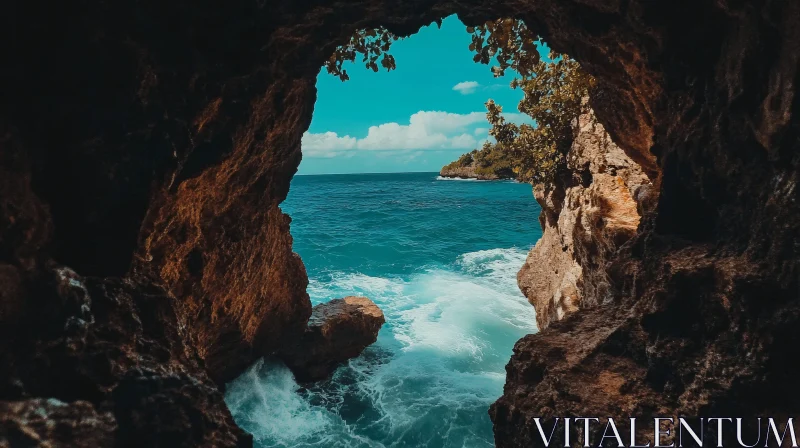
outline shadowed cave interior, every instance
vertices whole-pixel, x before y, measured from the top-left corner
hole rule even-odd
[[[402,37],[454,12],[468,26],[499,17],[520,18],[555,50],[570,55],[599,81],[589,99],[597,117],[619,147],[642,168],[660,194],[643,212],[636,235],[615,251],[601,268],[610,286],[604,298],[586,296],[587,307],[518,342],[508,366],[504,394],[490,409],[497,447],[534,446],[539,443],[533,417],[596,415],[737,415],[794,415],[800,400],[794,380],[800,311],[800,215],[798,211],[799,107],[800,4],[791,0],[740,2],[727,0],[674,2],[578,0],[351,2],[187,2],[57,3],[43,0],[12,3],[0,20],[5,45],[0,49],[0,285],[0,439],[12,446],[52,444],[63,446],[250,446],[253,440],[233,423],[219,388],[264,354],[271,354],[303,332],[311,312],[304,265],[292,251],[287,217],[279,210],[300,160],[300,137],[310,124],[318,68],[355,30],[383,26]]]

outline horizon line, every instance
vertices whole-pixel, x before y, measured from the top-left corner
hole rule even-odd
[[[440,171],[404,171],[402,172],[360,172],[338,173],[328,173],[306,174],[302,174],[296,173],[295,176],[313,176],[336,175],[348,175],[371,174],[409,174],[416,173],[414,174],[427,173],[434,173],[438,174]]]

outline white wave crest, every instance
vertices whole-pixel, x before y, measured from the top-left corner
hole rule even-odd
[[[516,286],[516,273],[525,260],[525,250],[513,248],[487,250],[465,253],[449,265],[432,268],[406,278],[385,278],[356,273],[329,273],[330,281],[311,280],[308,291],[315,303],[350,294],[367,295],[383,309],[387,319],[377,342],[362,355],[337,371],[333,380],[302,391],[283,365],[259,363],[229,386],[226,399],[237,422],[253,434],[260,446],[351,447],[416,446],[491,446],[491,428],[486,409],[501,394],[505,375],[504,367],[515,343],[522,335],[536,331],[534,310]]]
[[[334,423],[324,408],[313,406],[297,393],[299,387],[295,381],[291,372],[285,365],[274,361],[268,362],[260,360],[238,378],[226,386],[225,400],[237,423],[251,433],[256,441],[260,442],[260,446],[291,446],[295,441],[323,432]]]
[[[479,179],[473,178],[464,178],[456,177],[454,178],[441,176],[437,176],[435,180],[444,181],[479,181]]]

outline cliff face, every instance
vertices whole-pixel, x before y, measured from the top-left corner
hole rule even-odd
[[[216,385],[205,372],[194,348],[184,343],[181,326],[169,297],[157,288],[121,279],[84,278],[64,266],[49,266],[32,279],[25,279],[25,273],[5,264],[2,268],[4,285],[15,286],[4,291],[3,302],[26,301],[19,308],[23,311],[13,316],[4,313],[0,346],[0,395],[0,446],[22,446],[96,447],[105,446],[164,446],[187,447],[201,446],[242,447],[251,445],[251,438],[235,425]]]
[[[537,311],[537,323],[540,330],[547,328],[552,321],[560,320],[579,309],[595,306],[613,298],[606,267],[616,250],[635,235],[641,216],[641,210],[652,208],[656,199],[652,184],[639,165],[634,162],[613,142],[601,124],[595,122],[591,113],[576,119],[573,143],[567,156],[567,172],[558,177],[553,185],[546,189],[541,185],[534,187],[534,195],[542,210],[539,220],[544,234],[532,250],[518,275],[518,285]]]
[[[800,313],[800,233],[797,184],[800,159],[797,83],[800,5],[789,2],[717,2],[671,3],[685,8],[693,18],[677,32],[676,16],[665,9],[650,10],[643,1],[620,6],[607,3],[604,12],[607,26],[597,28],[595,37],[620,38],[621,30],[648,29],[654,46],[632,52],[630,62],[646,58],[648,69],[627,72],[640,86],[630,91],[595,91],[590,103],[615,142],[650,176],[658,192],[654,209],[644,208],[636,235],[606,256],[603,270],[609,286],[590,297],[584,285],[581,309],[549,325],[545,331],[519,340],[508,367],[504,395],[490,409],[499,447],[536,446],[542,444],[532,418],[560,416],[643,416],[664,415],[743,416],[797,414],[799,402],[788,373],[799,366],[787,344],[800,342],[800,332],[793,328]],[[651,123],[650,131],[616,122],[614,117],[636,116],[637,106],[623,104],[655,87],[660,92],[648,108],[650,120],[640,116],[639,123]],[[652,84],[640,77],[659,65],[661,74]],[[745,428],[745,437],[757,438],[757,427]],[[644,154],[635,148],[648,148],[657,170]],[[724,437],[733,437],[734,431],[726,430]],[[735,445],[730,438],[723,445]]]
[[[97,416],[97,443],[146,446],[225,446],[249,443],[231,423],[214,382],[230,378],[258,355],[276,351],[285,340],[302,335],[310,312],[302,265],[292,253],[288,219],[279,209],[300,159],[300,138],[310,124],[318,68],[356,29],[383,25],[403,37],[453,12],[470,25],[507,15],[524,19],[554,50],[572,55],[599,83],[590,100],[599,120],[617,144],[657,186],[657,205],[643,214],[636,234],[607,258],[603,300],[584,294],[581,301],[600,305],[582,309],[519,342],[509,365],[505,394],[491,409],[498,447],[535,445],[534,416],[690,414],[751,416],[797,414],[800,396],[795,384],[800,327],[799,94],[800,3],[795,1],[501,0],[493,2],[436,0],[328,2],[254,1],[87,1],[80,3],[34,0],[7,4],[0,15],[0,61],[0,333],[0,397],[5,439],[31,435],[72,447],[85,433],[82,418]],[[60,400],[42,411],[77,432],[53,435],[26,416],[46,397]],[[92,304],[51,282],[68,265],[90,294]]]

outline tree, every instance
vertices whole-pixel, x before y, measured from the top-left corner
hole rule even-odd
[[[565,165],[565,155],[569,149],[573,135],[573,123],[580,115],[589,111],[589,107],[585,100],[594,84],[593,78],[581,70],[579,64],[566,56],[551,52],[548,61],[539,61],[529,69],[529,76],[513,80],[510,86],[522,89],[524,96],[517,109],[532,118],[535,125],[523,124],[519,126],[506,121],[502,114],[502,107],[490,100],[486,104],[488,120],[491,126],[489,133],[496,139],[496,149],[507,153],[514,165],[513,169],[520,181],[536,183],[551,183],[559,169]]]
[[[343,81],[349,80],[349,76],[343,66],[346,61],[354,62],[358,55],[362,55],[362,61],[368,69],[378,72],[378,61],[380,57],[380,65],[389,71],[395,69],[396,65],[394,57],[388,53],[392,43],[399,38],[395,35],[382,27],[377,29],[359,30],[351,37],[347,44],[338,47],[324,65],[328,73],[338,77]]]
[[[524,77],[531,76],[531,70],[540,60],[540,55],[537,47],[544,44],[541,38],[527,28],[523,22],[515,19],[499,19],[492,21],[488,21],[483,25],[475,27],[468,26],[466,31],[472,34],[471,42],[469,49],[475,53],[473,61],[488,64],[495,60],[499,65],[492,67],[492,71],[496,77],[503,76],[506,69],[511,68]]]
[[[490,135],[495,138],[496,143],[487,145],[480,151],[493,152],[500,151],[511,161],[514,172],[519,180],[534,183],[550,183],[565,164],[565,155],[572,141],[572,127],[574,120],[590,109],[585,100],[594,84],[594,79],[582,70],[577,62],[562,54],[551,51],[546,61],[541,59],[538,49],[544,43],[520,21],[512,19],[499,19],[477,27],[467,27],[472,34],[470,49],[475,52],[474,61],[488,64],[494,59],[500,64],[491,68],[495,76],[502,76],[509,67],[521,75],[511,82],[511,87],[521,89],[525,95],[518,105],[518,110],[532,118],[535,125],[509,123],[502,115],[502,107],[491,100],[486,102],[487,118],[491,126]]]
[[[534,123],[517,125],[506,120],[502,114],[503,108],[490,99],[486,102],[487,118],[491,126],[489,133],[497,142],[486,142],[482,149],[473,151],[469,159],[477,165],[477,169],[492,170],[511,169],[519,180],[534,183],[550,183],[565,164],[565,155],[571,143],[573,121],[589,110],[585,99],[594,85],[594,79],[582,70],[577,62],[565,55],[551,52],[546,60],[542,60],[538,49],[544,45],[540,37],[527,28],[523,22],[515,19],[499,19],[474,27],[466,27],[472,35],[469,49],[475,53],[473,60],[484,64],[497,63],[491,70],[497,78],[509,68],[521,75],[511,82],[511,87],[521,89],[525,95],[518,105],[519,111],[531,117]],[[395,69],[395,59],[386,52],[397,38],[384,28],[358,31],[346,45],[339,47],[325,64],[328,72],[345,80],[349,78],[342,65],[345,61],[354,61],[360,53],[367,68],[378,71],[377,61],[388,70]],[[466,161],[465,154],[456,162],[460,164]]]

